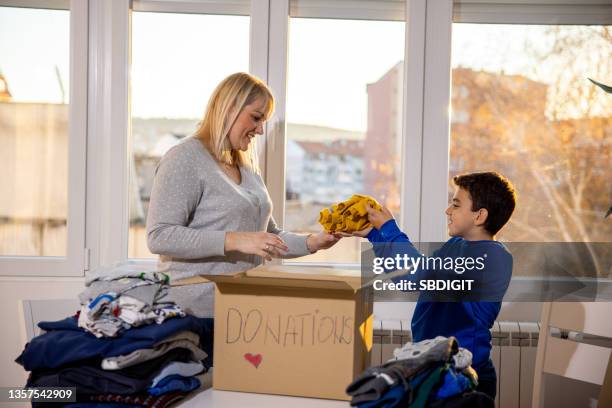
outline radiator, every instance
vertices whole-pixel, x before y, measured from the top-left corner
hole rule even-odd
[[[535,363],[539,329],[539,322],[501,322],[495,322],[491,331],[492,337],[492,357],[498,377],[498,388],[496,400],[496,407],[503,408],[531,408],[531,403]],[[379,365],[393,357],[393,350],[412,340],[409,320],[374,320],[374,336],[371,365]]]

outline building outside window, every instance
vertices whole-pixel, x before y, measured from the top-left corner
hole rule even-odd
[[[70,21],[70,10],[0,7],[0,146],[0,166],[2,173],[0,180],[0,256],[37,257],[62,257],[67,255],[69,111],[70,79],[69,75]]]
[[[509,224],[499,234],[500,239],[509,241],[566,242],[609,242],[612,235],[612,223],[604,221],[604,215],[612,203],[612,186],[610,182],[612,131],[612,98],[586,79],[591,78],[609,82],[612,69],[612,26],[545,26],[498,24],[476,24],[454,23],[453,28],[452,57],[452,104],[450,154],[450,177],[465,172],[496,170],[508,177],[517,187],[519,205]]]
[[[402,21],[385,21],[299,18],[291,17],[289,25],[289,58],[288,62],[285,229],[305,233],[319,232],[322,227],[318,222],[320,210],[335,203],[346,200],[354,194],[367,194],[373,196],[399,216],[400,171],[403,95],[402,91],[405,25]],[[300,262],[360,263],[360,238],[343,238],[334,248],[296,260]]]

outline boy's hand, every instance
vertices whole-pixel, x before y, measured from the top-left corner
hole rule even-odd
[[[366,207],[368,214],[368,219],[375,229],[380,229],[383,224],[390,220],[395,219],[389,209],[383,206],[382,210],[377,210],[366,203]]]

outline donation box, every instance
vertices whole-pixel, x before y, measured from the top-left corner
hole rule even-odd
[[[367,289],[362,290],[359,272],[334,268],[308,268],[293,266],[265,265],[248,271],[224,275],[208,275],[180,281],[175,284],[199,283],[206,280],[215,282],[215,316],[213,385],[214,389],[345,400],[351,400],[344,391],[355,377],[368,367],[372,342],[372,301],[366,301]]]

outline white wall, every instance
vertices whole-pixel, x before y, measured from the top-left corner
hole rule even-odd
[[[44,278],[13,278],[1,277],[0,282],[0,322],[2,322],[2,332],[0,336],[0,387],[15,386],[22,386],[26,383],[27,373],[21,366],[14,362],[15,358],[20,354],[24,347],[27,339],[22,304],[22,300],[53,299],[77,299],[78,293],[82,291],[84,286],[84,278],[60,278],[56,277]],[[56,316],[59,319],[67,316]],[[2,407],[9,406],[2,403]]]
[[[501,310],[497,320],[504,321],[538,322],[540,318],[542,304],[539,302],[503,302]],[[411,320],[416,303],[412,302],[379,302],[374,304],[374,311],[375,319],[380,320]]]

